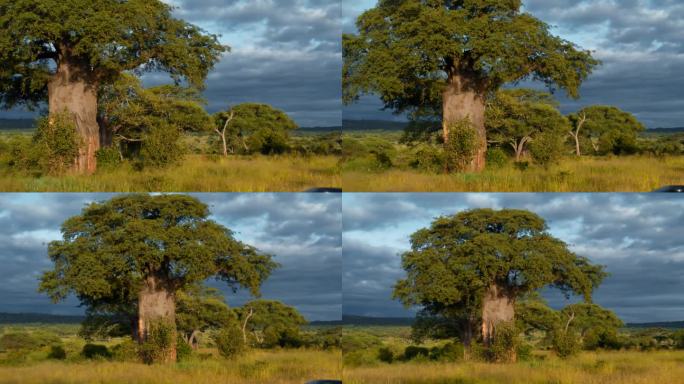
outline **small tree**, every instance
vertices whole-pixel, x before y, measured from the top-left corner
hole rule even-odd
[[[219,329],[227,326],[231,323],[237,320],[234,312],[230,310],[219,290],[202,286],[194,286],[178,292],[176,297],[177,307],[176,325],[181,336],[184,341],[195,349],[197,348],[197,337],[199,333],[211,329]]]
[[[297,124],[284,112],[265,104],[245,103],[233,107],[228,110],[214,115],[215,129],[221,139],[223,153],[241,153],[248,154],[252,153],[273,154],[284,152],[288,147],[289,136],[290,132],[298,128]]]
[[[571,329],[575,330],[581,339],[584,348],[591,350],[598,348],[613,348],[617,347],[617,330],[624,325],[615,313],[596,304],[586,303],[579,303],[566,306],[561,312],[561,318],[572,319],[569,326]]]
[[[516,161],[520,161],[528,144],[543,134],[556,135],[558,131],[567,129],[568,121],[557,109],[558,103],[551,94],[528,89],[513,89],[511,90],[501,90],[496,93],[494,98],[489,102],[486,114],[486,127],[490,137],[490,142],[510,145],[514,152]]]
[[[582,295],[590,302],[592,291],[606,275],[602,266],[592,265],[587,258],[575,254],[568,249],[565,243],[549,234],[544,220],[532,212],[519,210],[506,210],[476,209],[436,219],[429,228],[420,229],[411,236],[411,250],[402,254],[402,265],[408,276],[396,282],[393,295],[407,306],[419,305],[428,312],[450,318],[461,327],[461,339],[468,347],[477,327],[481,330],[482,340],[487,347],[492,345],[498,324],[511,324],[515,319],[515,304],[518,297],[546,286],[557,287],[567,295],[574,293]]]
[[[296,346],[300,343],[299,337],[300,327],[307,323],[305,318],[293,307],[288,306],[278,301],[266,300],[256,300],[247,303],[242,307],[236,310],[238,314],[238,318],[241,324],[244,339],[246,344],[250,338],[254,341],[257,346],[264,348]]]
[[[259,295],[259,287],[277,265],[270,255],[266,255],[234,238],[231,231],[210,219],[208,207],[193,197],[181,195],[125,195],[87,206],[80,215],[68,219],[62,226],[63,240],[50,243],[48,253],[55,267],[42,275],[40,289],[57,302],[74,293],[85,307],[107,310],[135,307],[134,335],[142,345],[148,340],[152,327],[162,323],[171,324],[173,335],[165,353],[159,355],[162,362],[175,362],[175,339],[176,297],[178,291],[201,282],[210,277],[216,277],[235,290],[241,287],[249,289],[253,295]]]
[[[168,85],[149,88],[144,88],[138,79],[129,75],[123,75],[118,82],[101,88],[99,107],[99,122],[105,128],[102,140],[106,148],[112,147],[118,149],[122,158],[137,158],[141,165],[156,166],[165,166],[173,163],[182,157],[183,149],[179,143],[182,133],[206,131],[212,125],[210,117],[202,107],[205,102],[197,89]]]
[[[610,106],[590,106],[570,115],[570,119],[578,124],[583,118],[584,120],[582,137],[590,143],[597,154],[607,154],[611,153],[617,155],[633,153],[637,151],[637,147],[636,142],[638,134],[645,129],[644,125],[635,118],[632,114],[623,111],[616,107]]]

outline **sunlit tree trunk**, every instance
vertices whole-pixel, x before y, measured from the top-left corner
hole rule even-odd
[[[482,336],[483,342],[486,347],[490,347],[494,341],[496,334],[496,329],[499,324],[512,324],[514,320],[515,310],[515,296],[510,292],[503,288],[496,285],[491,285],[487,290],[483,298],[482,321]],[[515,351],[511,351],[511,360],[515,362],[516,358]]]
[[[93,78],[92,74],[86,70],[81,69],[81,66],[70,63],[68,59],[64,58],[59,61],[55,75],[50,81],[48,87],[49,110],[51,114],[67,112],[72,116],[77,132],[82,140],[78,155],[75,161],[74,168],[78,173],[93,173],[96,169],[96,153],[100,147],[100,129],[97,119],[97,83]]]
[[[443,136],[445,143],[449,141],[450,130],[460,122],[464,120],[469,120],[475,132],[477,141],[477,147],[472,160],[466,170],[468,172],[480,172],[485,169],[486,162],[487,140],[485,126],[485,110],[486,96],[476,80],[471,77],[453,73],[448,78],[446,87],[443,94],[443,103],[442,107],[443,111]]]
[[[138,320],[138,329],[137,333],[139,342],[144,343],[150,335],[151,328],[156,324],[162,323],[172,326],[175,330],[175,296],[173,292],[164,281],[164,280],[156,276],[147,277],[139,294],[138,309],[139,313]],[[159,363],[171,363],[176,361],[176,339],[175,334],[172,337],[171,346],[166,351],[162,351]]]

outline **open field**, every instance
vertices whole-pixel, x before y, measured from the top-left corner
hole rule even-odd
[[[314,156],[308,157],[292,155],[274,156],[256,156],[222,158],[199,155],[188,155],[180,165],[163,169],[147,169],[137,172],[130,166],[126,165],[114,170],[102,170],[91,176],[81,175],[48,176],[34,177],[7,170],[0,170],[0,191],[11,192],[148,192],[259,192],[282,191],[300,192],[315,187],[341,187],[341,177],[338,170],[338,158],[331,156]]]
[[[45,346],[21,353],[0,351],[0,384],[88,384],[92,383],[111,384],[136,383],[145,384],[217,384],[224,383],[247,384],[267,383],[282,384],[300,384],[315,379],[340,379],[342,372],[342,358],[340,350],[298,349],[252,349],[236,358],[228,360],[220,357],[216,348],[202,347],[180,362],[170,365],[147,365],[139,363],[98,358],[85,359],[80,351],[87,342],[76,335],[80,327],[76,324],[57,324],[51,325],[32,324],[28,325],[0,325],[0,334],[12,332],[24,332],[43,340],[62,345],[67,352],[64,361],[49,358],[50,346]],[[94,344],[107,346],[111,350],[125,339],[115,338],[108,341],[99,341]]]
[[[217,384],[221,383],[248,384],[264,383],[283,384],[301,384],[309,380],[323,378],[339,378],[341,374],[341,357],[339,352],[302,350],[285,350],[281,351],[255,351],[232,361],[215,358],[204,360],[196,359],[170,366],[150,366],[138,363],[111,362],[103,361],[71,362],[43,362],[19,366],[0,366],[0,384],[85,384],[90,383],[113,384],[131,383],[150,384]]]
[[[684,156],[673,156],[660,158],[644,156],[630,156],[626,157],[588,157],[580,159],[565,159],[559,164],[546,169],[542,167],[533,166],[521,171],[511,164],[499,169],[487,170],[480,174],[431,174],[417,170],[395,169],[373,171],[343,170],[343,183],[345,191],[354,192],[377,192],[381,191],[394,192],[450,192],[584,192],[649,192],[667,185],[684,184]]]
[[[471,362],[443,363],[402,363],[384,364],[372,367],[345,368],[343,377],[345,384],[496,384],[504,383],[511,384],[639,384],[684,383],[684,351],[626,352],[583,352],[578,356],[564,361],[553,356],[543,355],[530,361],[507,364],[498,364]]]

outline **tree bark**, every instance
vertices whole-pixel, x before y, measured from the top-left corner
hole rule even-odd
[[[461,74],[451,73],[448,78],[446,87],[443,93],[443,138],[445,143],[449,141],[450,130],[452,126],[465,119],[469,120],[476,134],[477,140],[477,147],[475,154],[466,171],[471,172],[480,172],[484,170],[486,163],[487,142],[485,124],[485,114],[486,96],[484,90],[472,76],[466,76]]]
[[[174,292],[162,278],[155,276],[147,277],[139,294],[138,307],[139,314],[138,319],[138,330],[137,332],[139,344],[145,342],[148,338],[150,334],[150,328],[156,323],[164,323],[172,325],[175,330],[175,296]],[[172,363],[176,361],[176,337],[174,333],[171,343],[171,347],[168,350],[163,352],[159,362],[164,363]]]
[[[483,299],[482,322],[482,334],[483,342],[486,347],[490,347],[492,344],[496,335],[496,329],[499,324],[504,323],[512,323],[514,320],[515,311],[514,307],[515,303],[515,296],[510,292],[495,284],[489,287]],[[515,351],[512,351],[512,361],[516,361]]]
[[[581,150],[579,137],[581,128],[583,126],[587,119],[585,114],[583,114],[579,119],[577,126],[575,130],[570,132],[570,134],[573,138],[575,142],[576,150],[576,154],[579,158],[581,155]]]
[[[89,71],[76,64],[70,63],[68,59],[62,58],[58,63],[56,72],[48,85],[48,97],[50,114],[60,113],[66,111],[73,117],[77,132],[82,140],[81,147],[73,168],[78,172],[88,174],[93,173],[96,169],[96,153],[100,146],[100,129],[97,119],[97,82]]]

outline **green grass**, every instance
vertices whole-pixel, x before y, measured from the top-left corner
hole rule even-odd
[[[393,169],[382,171],[372,171],[343,169],[342,181],[345,191],[354,192],[509,192],[649,192],[667,185],[684,184],[684,156],[659,158],[643,156],[630,156],[628,157],[586,157],[581,159],[567,158],[560,163],[547,169],[532,165],[524,171],[519,170],[511,164],[497,170],[487,170],[480,174],[431,174],[417,170]]]
[[[129,165],[113,170],[101,170],[93,175],[74,175],[34,177],[5,169],[0,170],[0,191],[5,192],[191,192],[299,192],[316,187],[341,187],[341,176],[338,169],[338,158],[333,156],[258,156],[222,158],[198,155],[188,155],[180,165],[163,169],[148,169],[136,172]]]
[[[315,379],[339,379],[341,375],[341,357],[339,352],[307,350],[277,350],[275,351],[253,351],[233,360],[228,360],[212,357],[205,360],[195,359],[185,362],[167,366],[156,365],[151,367],[145,364],[102,361],[58,362],[46,361],[19,366],[0,366],[0,384],[121,384],[125,383],[148,384],[217,384],[221,383],[242,384],[300,384]]]
[[[343,379],[345,384],[501,384],[644,384],[681,383],[684,377],[684,351],[628,352],[601,352],[586,352],[567,360],[562,360],[550,355],[541,355],[531,361],[512,364],[498,364],[471,362],[449,363],[403,363],[383,364],[371,367],[344,368]]]

